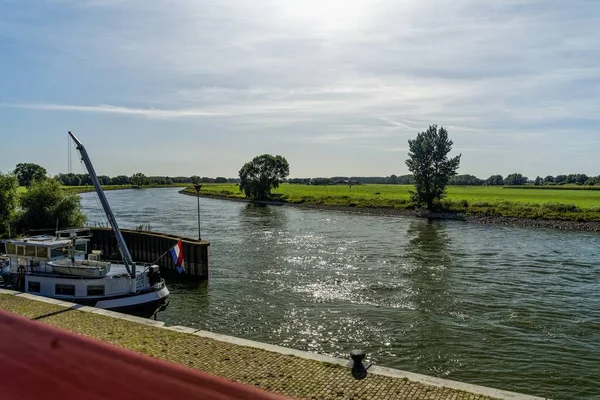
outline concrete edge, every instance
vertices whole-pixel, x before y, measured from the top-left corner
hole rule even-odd
[[[347,367],[349,360],[294,349],[211,332],[178,325],[170,326],[165,326],[163,321],[156,321],[102,309],[77,304],[6,289],[0,289],[0,294],[12,295],[59,306],[74,310],[102,315],[114,318],[152,326],[182,333],[191,334],[231,344],[259,349],[300,358]],[[436,387],[442,387],[490,397],[501,400],[549,400],[549,399],[466,383],[429,376],[396,369],[373,365],[369,369],[369,373],[395,378],[404,379]]]
[[[503,400],[550,400],[545,398],[523,394],[456,381],[419,374],[406,371],[373,365],[367,370],[373,374],[402,379],[405,378],[411,381],[438,387],[443,387],[486,396]],[[243,346],[250,347],[311,360],[321,362],[347,367],[350,359],[343,359],[294,349],[230,336],[207,331],[197,330],[194,332],[187,331],[192,328],[186,328],[186,333],[191,333],[195,335],[219,341]]]
[[[58,306],[64,307],[68,309],[88,312],[137,323],[159,327],[163,327],[165,322],[152,320],[116,312],[78,304],[74,303],[26,293],[4,289],[0,289],[0,294],[13,295],[16,297],[20,297],[35,301],[41,302]]]

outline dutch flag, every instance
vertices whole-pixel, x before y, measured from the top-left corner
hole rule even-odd
[[[184,258],[182,242],[180,240],[170,251],[175,265],[178,272],[181,273],[184,271]]]

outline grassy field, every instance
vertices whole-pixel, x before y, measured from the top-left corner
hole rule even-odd
[[[557,189],[553,188],[532,190],[524,188],[489,186],[448,186],[448,196],[441,203],[441,210],[478,215],[581,221],[600,221],[600,190],[582,190],[578,187]],[[410,200],[409,191],[413,189],[413,185],[358,185],[350,187],[346,185],[316,186],[310,185],[284,184],[272,193],[281,200],[287,203],[379,208],[415,209],[415,205]],[[202,185],[201,194],[244,199],[236,184],[206,184]],[[92,192],[93,186],[63,187],[63,189],[72,193]],[[133,189],[131,185],[111,185],[102,187],[105,190]],[[166,187],[184,187],[190,185],[183,184],[174,184]],[[27,189],[19,186],[19,194]],[[193,188],[187,187],[186,191],[195,192]],[[147,187],[165,187],[156,185]]]
[[[447,198],[441,203],[442,209],[449,211],[495,216],[508,216],[526,218],[589,221],[587,220],[600,221],[600,191],[539,189],[535,190],[482,186],[449,186]],[[323,186],[285,184],[273,192],[287,203],[330,205],[358,207],[379,207],[409,209],[415,208],[410,199],[409,191],[414,187],[410,185],[358,185],[351,188],[345,185]],[[244,198],[235,184],[203,184],[201,192],[207,195]]]

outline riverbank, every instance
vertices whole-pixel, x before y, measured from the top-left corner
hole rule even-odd
[[[303,208],[340,211],[345,212],[387,216],[403,216],[436,219],[446,219],[461,220],[473,223],[528,227],[595,232],[600,232],[600,208],[581,208],[573,204],[543,203],[543,197],[538,197],[539,203],[527,203],[500,201],[494,203],[451,199],[442,201],[445,212],[430,212],[415,208],[408,198],[394,197],[393,194],[402,194],[402,190],[409,191],[406,187],[395,188],[391,185],[360,185],[360,191],[353,187],[354,195],[340,191],[334,186],[328,195],[323,194],[328,188],[317,187],[311,196],[294,194],[295,186],[309,186],[307,185],[282,185],[281,189],[274,193],[279,197],[279,201],[270,203]],[[238,190],[235,185],[210,185],[203,185],[200,196],[234,201],[249,202]],[[179,192],[188,195],[196,196],[195,190],[189,187]],[[481,188],[473,189],[472,197],[484,197]],[[382,196],[382,192],[374,192],[382,186],[386,186],[389,196]],[[467,192],[463,186],[455,196]],[[299,192],[306,191],[306,188],[300,188]],[[500,189],[494,188],[494,195]],[[518,189],[510,188],[511,193]],[[528,192],[543,193],[540,191],[530,191]]]
[[[165,327],[164,323],[74,304],[0,289],[0,309],[79,334],[101,340],[126,349],[235,381],[299,399],[348,399],[355,398],[374,399],[434,399],[438,400],[455,399],[489,400],[493,399],[536,400],[540,398],[392,369],[375,366],[369,368],[367,377],[363,380],[353,380],[345,360],[246,340],[180,326]]]
[[[189,186],[189,184],[173,184],[169,185],[147,185],[143,186],[129,185],[103,185],[102,187],[103,191],[121,190],[136,189],[159,188],[184,187],[184,188]],[[91,192],[95,191],[95,188],[92,186],[62,186],[62,190],[69,193],[75,194]]]

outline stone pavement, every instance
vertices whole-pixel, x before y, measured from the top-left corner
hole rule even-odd
[[[358,381],[353,379],[348,369],[337,363],[317,361],[328,357],[321,356],[300,357],[293,355],[304,353],[295,350],[271,351],[263,349],[282,349],[275,346],[271,346],[182,327],[162,327],[162,323],[123,315],[24,294],[16,295],[0,290],[0,309],[80,334],[89,336],[125,348],[232,380],[298,399],[385,399],[486,400],[494,397],[453,389],[439,385],[432,385],[394,376],[393,369],[379,368],[383,374],[373,373],[377,368],[372,368],[366,379]],[[536,398],[508,392],[504,392],[465,384],[466,388],[478,388],[489,394],[499,394],[498,398],[523,400]],[[435,378],[430,378],[432,382],[443,382]]]

